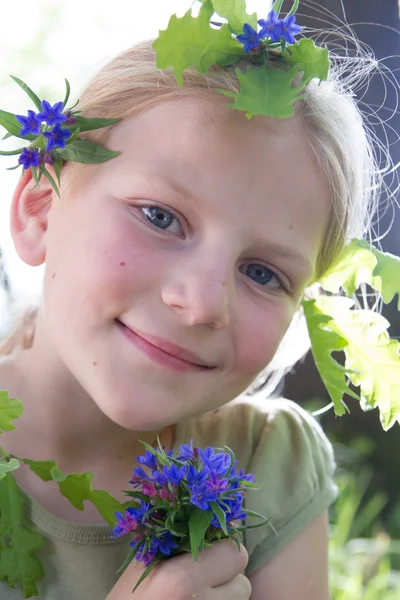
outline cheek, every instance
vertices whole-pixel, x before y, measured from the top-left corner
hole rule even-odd
[[[280,305],[266,305],[264,310],[253,311],[252,316],[241,329],[240,336],[236,336],[237,359],[237,363],[234,371],[244,377],[248,377],[252,379],[257,375],[270,363],[276,352],[283,337],[287,330],[295,312],[295,307],[291,306],[289,302],[282,301]]]

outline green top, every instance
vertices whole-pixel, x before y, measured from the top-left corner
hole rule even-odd
[[[232,447],[239,462],[239,467],[254,474],[260,490],[247,493],[246,507],[269,517],[277,533],[268,525],[245,532],[244,542],[250,557],[246,572],[247,576],[267,562],[331,504],[337,495],[337,489],[332,479],[335,466],[332,447],[318,424],[305,410],[289,400],[267,400],[255,404],[252,400],[240,399],[216,411],[178,424],[174,446],[176,452],[182,443],[189,443],[191,438],[196,446]],[[46,538],[46,544],[38,554],[45,569],[45,578],[39,582],[40,598],[49,600],[104,600],[116,580],[115,572],[120,567],[128,552],[130,539],[110,540],[111,528],[107,525],[75,523],[56,517],[28,497],[26,504],[26,515],[37,531]],[[14,600],[22,598],[22,592],[10,588],[4,582],[0,582],[0,600]]]

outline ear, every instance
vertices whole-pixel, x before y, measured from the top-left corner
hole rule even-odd
[[[53,190],[50,183],[43,176],[40,181],[40,187],[36,187],[32,176],[31,169],[28,169],[21,178],[17,186],[12,199],[10,218],[10,224],[11,232],[16,250],[20,258],[27,264],[33,266],[41,265],[45,261],[46,239],[46,234],[48,222],[48,213],[52,203],[53,194]]]

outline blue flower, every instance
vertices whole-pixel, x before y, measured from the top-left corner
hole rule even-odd
[[[204,470],[197,471],[193,465],[190,465],[187,474],[187,480],[189,489],[196,485],[202,485],[207,479],[209,475],[209,471],[202,469]]]
[[[41,121],[45,121],[48,125],[54,125],[59,124],[67,120],[67,116],[61,113],[64,107],[63,102],[59,102],[51,106],[49,102],[43,99],[41,103],[42,112],[38,113],[38,117]]]
[[[243,481],[243,480],[255,483],[255,478],[253,474],[250,473],[246,474],[245,473],[243,469],[240,469],[239,473],[236,472],[237,464],[238,466],[238,462],[239,461],[235,460],[234,466],[230,475],[230,479],[234,479],[236,482]]]
[[[259,47],[260,37],[259,33],[250,25],[246,23],[243,29],[244,33],[236,36],[236,38],[240,43],[244,44],[244,48],[245,52],[249,52],[253,49],[257,49]]]
[[[19,163],[22,164],[24,169],[28,169],[31,167],[38,167],[39,165],[40,156],[38,152],[32,149],[24,148],[21,153],[18,160]]]
[[[296,18],[294,14],[290,16],[285,18],[282,23],[282,31],[281,35],[287,43],[292,44],[296,41],[294,36],[300,33],[302,28],[296,24],[295,20]]]
[[[266,20],[262,19],[259,20],[258,23],[262,28],[259,33],[260,40],[266,37],[270,37],[273,42],[279,42],[282,35],[282,20],[277,18],[276,12],[273,9],[268,15]]]
[[[207,447],[204,451],[199,448],[199,454],[203,462],[204,468],[219,475],[223,475],[227,472],[230,467],[231,461],[229,454],[223,453],[215,453],[212,447]]]
[[[28,115],[27,117],[20,115],[16,115],[16,118],[23,127],[20,131],[20,136],[26,136],[30,134],[39,135],[41,126],[41,121],[33,110],[28,110]]]
[[[146,450],[144,455],[136,457],[138,462],[154,470],[157,466],[157,461],[156,457],[153,453],[148,450]]]
[[[63,148],[67,145],[65,140],[71,136],[71,132],[65,129],[62,129],[61,124],[57,123],[50,132],[44,132],[44,136],[48,139],[47,146],[47,151],[49,152],[56,148]]]
[[[147,503],[142,500],[141,501],[140,506],[135,507],[131,507],[126,510],[126,514],[131,518],[135,519],[135,520],[138,524],[142,524],[143,522],[143,518],[146,512],[150,510],[151,506],[150,503]]]
[[[187,471],[187,467],[183,466],[179,468],[173,463],[170,467],[164,466],[163,468],[163,472],[167,480],[173,485],[177,485],[181,482]]]
[[[175,541],[171,533],[169,531],[159,538],[157,538],[158,544],[158,548],[162,553],[166,555],[170,555],[172,549],[175,549],[179,547],[177,543]]]
[[[184,460],[189,461],[195,458],[195,454],[193,448],[193,440],[190,440],[190,445],[186,444],[182,444],[180,447],[180,456],[178,457],[180,460]]]
[[[160,485],[165,485],[167,482],[167,478],[164,473],[161,473],[155,470],[153,470],[152,473],[153,478],[154,482],[155,482]]]
[[[213,492],[204,485],[194,485],[192,488],[191,499],[191,503],[196,506],[203,510],[210,510],[210,502],[217,500],[218,494]]]

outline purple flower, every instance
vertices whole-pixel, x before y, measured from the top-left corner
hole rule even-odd
[[[135,558],[137,561],[142,562],[146,567],[150,564],[155,557],[157,550],[156,540],[154,538],[150,544],[150,549],[148,546],[145,552],[145,542],[142,542],[139,546]],[[132,541],[130,546],[135,546],[136,542]]]
[[[156,457],[153,453],[148,450],[146,450],[144,455],[136,457],[138,462],[154,470],[157,466],[157,461]]]
[[[25,117],[21,115],[16,115],[16,118],[23,127],[20,131],[20,136],[26,136],[30,134],[37,135],[40,133],[41,121],[33,110],[28,110],[28,115],[29,116]]]
[[[67,116],[61,113],[64,107],[63,102],[59,102],[51,106],[49,102],[43,99],[41,105],[43,111],[37,114],[38,118],[45,122],[49,125],[54,125],[59,124],[67,120]]]
[[[210,473],[208,480],[204,484],[210,491],[216,494],[222,493],[228,490],[229,484],[228,479],[219,477],[214,473]]]
[[[243,29],[244,33],[236,36],[236,38],[240,43],[244,44],[244,48],[245,52],[249,52],[253,49],[257,49],[259,47],[260,37],[259,33],[250,25],[246,23]]]
[[[113,530],[114,536],[112,536],[112,539],[116,539],[130,532],[135,530],[138,524],[134,515],[132,512],[132,509],[128,508],[125,512],[125,516],[118,512],[115,513],[117,518],[118,524]]]
[[[187,471],[187,467],[183,466],[179,468],[173,463],[170,467],[164,466],[163,468],[163,472],[165,476],[169,483],[173,485],[177,485],[181,482]]]
[[[31,167],[38,167],[39,165],[40,156],[38,152],[32,149],[24,148],[21,153],[18,160],[19,163],[22,164],[24,169],[28,169]]]
[[[260,40],[266,37],[270,37],[273,42],[279,42],[282,35],[282,20],[277,18],[276,12],[273,9],[268,15],[266,20],[262,19],[259,20],[258,23],[262,28],[259,33]]]
[[[71,136],[71,132],[65,129],[62,129],[61,124],[57,123],[50,132],[44,132],[44,136],[48,139],[47,146],[47,151],[49,152],[55,148],[64,148],[66,144],[65,140]]]
[[[281,35],[287,43],[292,44],[296,41],[294,36],[300,33],[302,28],[295,23],[296,18],[294,14],[290,16],[285,18],[282,23],[282,31]]]

